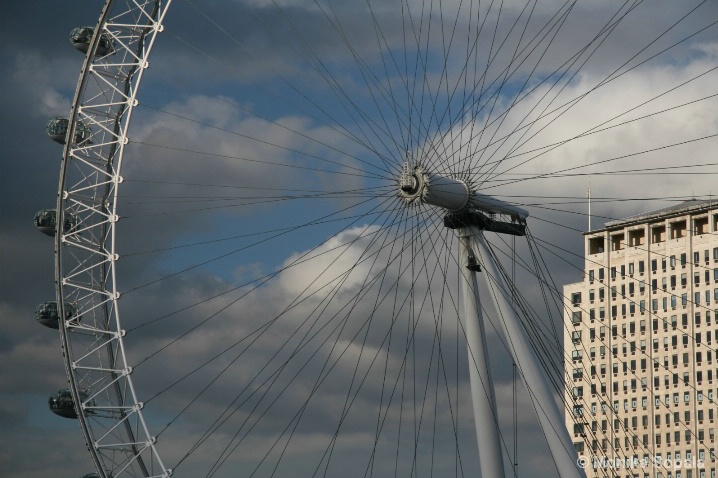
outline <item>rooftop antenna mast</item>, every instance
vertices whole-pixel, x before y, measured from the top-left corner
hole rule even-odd
[[[591,226],[591,187],[590,176],[589,178],[589,182],[587,191],[586,196],[588,200],[588,232],[592,231]]]

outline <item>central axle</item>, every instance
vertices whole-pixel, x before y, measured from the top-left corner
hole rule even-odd
[[[399,179],[399,194],[407,204],[426,204],[442,208],[449,213],[474,212],[484,213],[489,215],[502,214],[510,216],[512,221],[523,223],[529,214],[526,210],[490,196],[479,193],[473,189],[467,180],[456,177],[446,176],[431,172],[419,165],[411,166],[406,163]]]

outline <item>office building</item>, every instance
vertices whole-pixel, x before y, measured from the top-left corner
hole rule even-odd
[[[716,350],[718,343],[718,202],[691,200],[671,207],[606,223],[604,228],[585,233],[585,266],[582,281],[564,286],[565,308],[564,338],[566,383],[566,422],[579,454],[587,459],[586,472],[589,477],[611,476],[637,478],[715,478],[718,466],[715,455],[716,404],[718,373]]]

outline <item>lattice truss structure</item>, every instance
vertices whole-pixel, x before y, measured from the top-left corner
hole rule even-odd
[[[148,59],[157,34],[163,30],[162,23],[170,1],[121,1],[108,0],[104,7],[87,52],[69,119],[59,185],[56,242],[56,282],[59,313],[64,357],[73,398],[80,423],[99,474],[104,477],[136,476],[159,477],[171,476],[172,471],[163,465],[142,413],[143,404],[138,400],[131,380],[132,370],[126,359],[118,308],[119,291],[117,287],[115,270],[119,257],[115,250],[115,227],[119,218],[116,212],[124,148],[128,144],[127,131],[142,77],[149,64]]]

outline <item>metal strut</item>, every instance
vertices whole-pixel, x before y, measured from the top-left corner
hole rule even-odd
[[[484,269],[487,276],[486,284],[499,316],[499,320],[510,345],[510,352],[528,389],[560,477],[565,478],[585,477],[584,471],[578,468],[574,446],[544,371],[533,353],[530,341],[523,327],[520,317],[509,298],[513,297],[484,238],[484,231],[525,237],[528,212],[521,208],[475,191],[467,180],[456,177],[447,177],[435,174],[418,165],[406,165],[398,181],[399,196],[409,205],[431,205],[445,210],[444,226],[459,232],[463,306],[463,324],[467,342],[472,400],[479,453],[481,476],[485,478],[504,478],[505,474],[501,449],[494,387],[490,367],[476,273]],[[497,220],[497,216],[507,216],[511,221]]]

